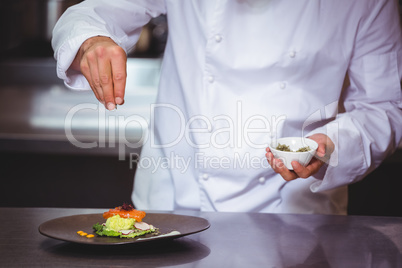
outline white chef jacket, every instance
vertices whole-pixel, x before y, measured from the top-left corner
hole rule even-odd
[[[167,13],[169,34],[163,61],[157,103],[151,109],[150,133],[143,148],[134,183],[133,201],[137,208],[162,210],[189,209],[212,211],[251,211],[256,212],[345,214],[347,203],[347,185],[361,179],[397,147],[402,135],[401,88],[402,58],[401,35],[396,0],[269,0],[114,0],[87,0],[67,11],[55,26],[53,42],[58,74],[70,88],[90,88],[84,77],[68,69],[80,45],[89,37],[98,35],[109,36],[127,51],[132,48],[139,37],[141,28],[153,17]],[[309,178],[286,182],[270,168],[265,159],[265,149],[273,139],[288,136],[307,136],[314,133],[325,133],[335,144],[335,150],[328,164],[317,174]],[[350,82],[346,90],[342,90],[346,72]]]

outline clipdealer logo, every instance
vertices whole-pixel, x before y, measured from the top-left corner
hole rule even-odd
[[[117,142],[119,154],[119,160],[124,160],[126,152],[126,148],[137,148],[141,147],[147,137],[148,123],[144,117],[134,114],[129,116],[117,115],[108,112],[104,106],[100,104],[88,103],[83,103],[77,105],[70,109],[65,118],[64,123],[64,128],[66,136],[70,143],[79,148],[85,149],[98,148],[115,147]],[[83,138],[78,136],[73,133],[74,124],[73,121],[78,112],[83,111],[84,110],[91,110],[97,112],[97,134],[93,141],[84,140]],[[135,140],[131,139],[131,141],[127,135],[127,129],[131,127],[137,130]]]
[[[170,148],[184,141],[187,145],[196,149],[195,151],[211,148],[217,149],[249,147],[255,149],[265,149],[270,141],[280,136],[286,119],[286,115],[273,115],[269,118],[259,113],[245,118],[241,101],[237,101],[235,114],[227,115],[219,115],[209,118],[204,115],[196,115],[187,119],[179,107],[167,103],[150,104],[149,116],[145,117],[138,114],[126,115],[117,114],[106,110],[102,104],[86,103],[79,104],[71,108],[65,118],[64,126],[66,136],[70,143],[79,148],[85,149],[96,148],[117,147],[119,160],[126,160],[128,149],[140,149],[146,142],[153,148],[157,149]],[[98,124],[97,137],[92,140],[85,140],[73,133],[74,118],[81,110],[89,110],[97,113]],[[168,142],[162,143],[155,137],[156,120],[155,116],[157,112],[161,113],[170,112],[178,126],[176,135]],[[318,110],[311,114],[303,123],[301,131],[302,135],[307,128],[315,123],[334,118],[337,114],[337,101],[328,105],[322,110]],[[168,161],[164,159],[148,159],[140,160],[138,153],[130,153],[130,162],[143,166],[161,166],[162,162],[164,166],[169,166],[178,161]],[[225,168],[227,160],[224,155],[219,159],[208,159],[219,163],[218,167]],[[198,140],[193,137],[205,135],[207,139]],[[190,159],[182,159],[181,163],[189,163]],[[191,161],[197,163],[196,154]],[[216,124],[224,127],[216,128]],[[261,162],[261,160],[253,160],[249,161]],[[246,158],[241,158],[237,155],[237,160]],[[260,159],[265,159],[264,154]]]
[[[129,158],[130,168],[131,169],[135,167],[139,169],[150,169],[151,173],[155,173],[160,169],[174,169],[183,174],[190,168],[196,169],[201,168],[204,170],[223,169],[251,169],[270,168],[265,156],[253,156],[249,153],[241,154],[237,152],[230,156],[229,155],[223,156],[209,156],[201,152],[196,153],[191,157],[185,157],[172,152],[166,156],[152,157],[146,156],[140,157],[140,155],[136,153],[132,153]]]

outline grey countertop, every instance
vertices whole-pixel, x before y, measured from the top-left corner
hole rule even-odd
[[[101,209],[37,208],[0,208],[1,215],[6,215],[0,222],[0,251],[1,267],[178,267],[321,267],[343,268],[348,267],[402,267],[402,218],[383,217],[314,215],[280,214],[213,212],[182,211],[167,212],[166,221],[171,213],[201,217],[209,220],[210,228],[202,232],[173,240],[134,244],[110,246],[93,246],[60,241],[41,235],[37,228],[46,221],[64,216],[105,212]]]

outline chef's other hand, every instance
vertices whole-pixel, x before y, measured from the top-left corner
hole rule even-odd
[[[309,138],[317,142],[318,146],[316,154],[312,159],[308,165],[304,167],[296,161],[293,161],[291,164],[294,170],[288,170],[280,159],[275,158],[269,148],[265,149],[267,150],[266,157],[269,163],[275,172],[281,175],[286,181],[290,181],[299,178],[307,178],[314,174],[318,172],[321,167],[329,160],[330,156],[334,150],[335,146],[331,139],[327,135],[323,134],[315,134],[309,137]]]
[[[72,68],[81,72],[88,81],[90,86],[96,97],[109,110],[115,109],[117,104],[120,105],[124,103],[124,99],[126,80],[126,69],[127,57],[125,51],[110,38],[102,36],[97,36],[88,39],[82,44],[70,68]]]

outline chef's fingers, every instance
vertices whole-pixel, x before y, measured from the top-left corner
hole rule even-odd
[[[82,59],[80,63],[80,68],[81,72],[87,80],[93,92],[98,100],[102,103],[104,103],[102,90],[100,86],[98,70],[96,57],[97,56],[92,53],[87,53],[90,55],[85,55]]]
[[[115,103],[121,105],[124,103],[124,99],[127,73],[126,70],[127,59],[125,51],[119,46],[114,46],[116,47],[111,48],[110,57],[111,55],[111,62],[112,74]]]
[[[287,168],[286,167],[281,159],[276,159],[270,151],[266,153],[266,157],[273,170],[277,173],[281,175],[284,180],[289,181],[296,179],[298,177],[296,173],[292,171]]]
[[[325,144],[321,144],[323,143],[319,144],[318,149],[317,147],[316,155],[319,157],[324,157],[326,153],[326,151]]]
[[[267,151],[267,153],[265,155],[267,159],[268,162],[271,166],[272,168],[274,156],[273,155],[270,151]]]
[[[75,70],[79,69],[88,81],[92,90],[99,101],[105,105],[107,109],[112,110],[116,107],[116,104],[123,104],[126,79],[126,55],[124,50],[120,47],[111,39],[105,36],[93,36],[95,37],[88,38],[81,46],[71,66]],[[76,68],[78,64],[80,68]]]
[[[294,160],[291,164],[296,175],[300,178],[307,178],[316,173],[317,173],[322,166],[323,164],[323,162],[317,159],[313,158],[310,163],[306,166],[305,167],[303,166],[299,163],[295,161]]]
[[[115,102],[113,86],[112,71],[111,61],[108,49],[102,46],[97,46],[95,50],[97,57],[98,75],[99,73],[98,81],[98,85],[101,89],[105,106],[109,110],[114,110],[116,106],[115,107]]]
[[[331,139],[326,135],[321,133],[318,133],[308,137],[314,140],[318,143],[318,147],[316,152],[315,157],[327,164],[329,160],[331,155],[335,149],[335,146]]]
[[[325,147],[318,148],[316,152],[315,157],[317,159],[323,163],[325,163],[329,164],[329,162],[331,155],[333,151],[329,151],[327,147],[323,146]]]
[[[275,158],[271,152],[267,152],[266,156],[269,163],[275,172],[281,175],[284,180],[289,181],[299,178],[307,178],[316,173],[317,173],[321,166],[322,166],[322,162],[317,159],[313,159],[308,166],[304,167],[299,163],[295,161],[291,163],[294,170],[289,170],[280,159]]]

